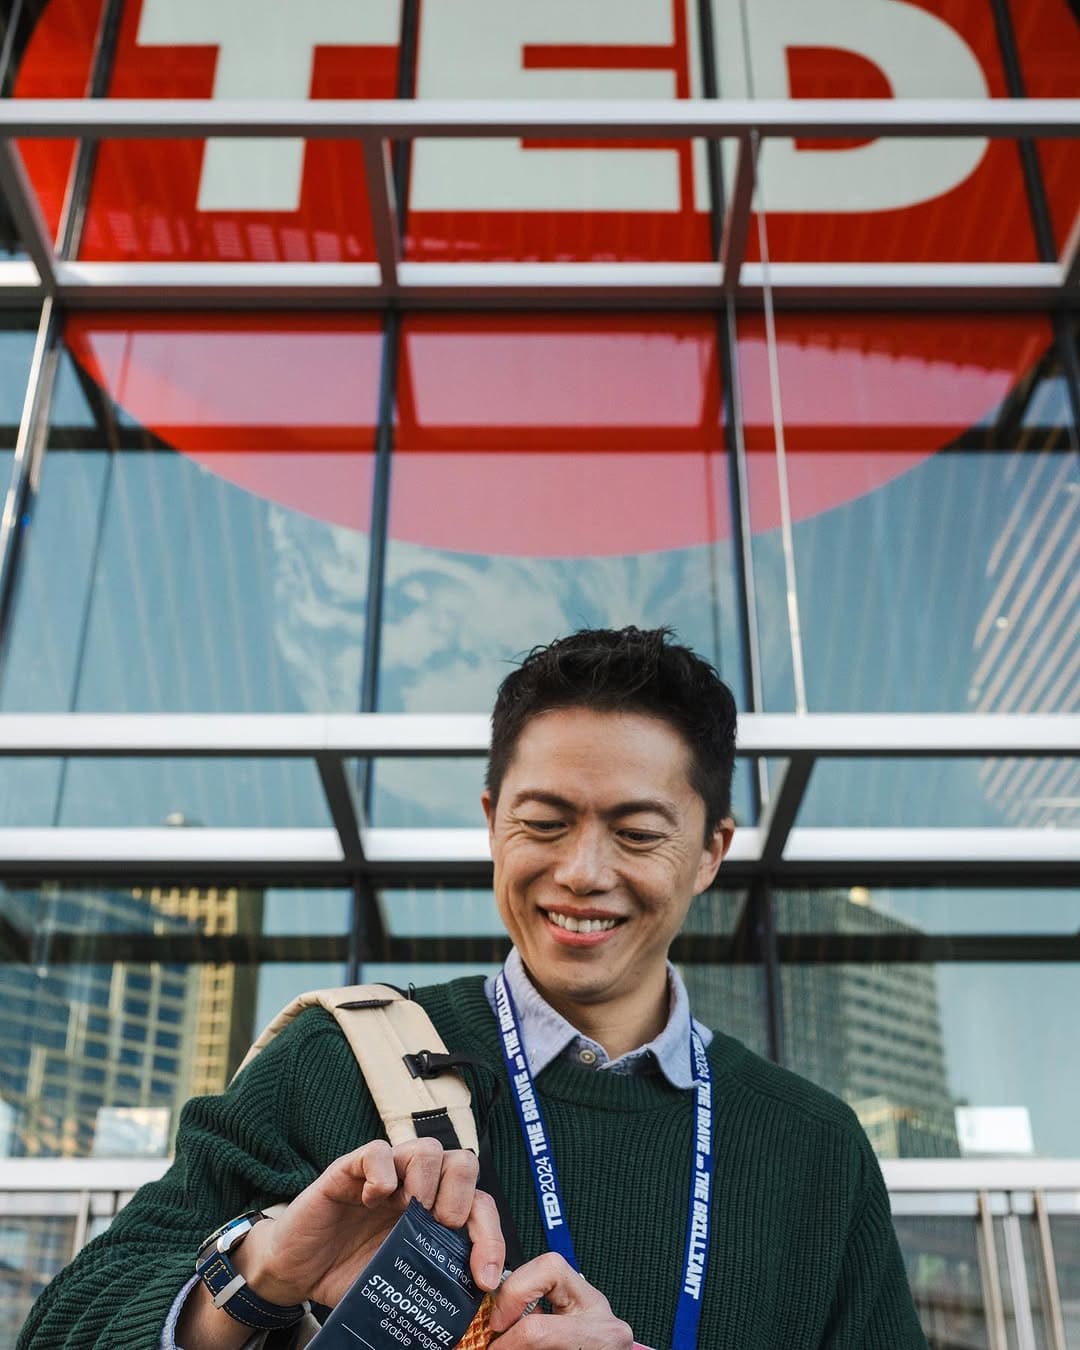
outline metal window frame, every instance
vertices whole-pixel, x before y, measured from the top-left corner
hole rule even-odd
[[[222,305],[481,306],[617,305],[712,308],[727,296],[758,304],[768,288],[780,304],[855,304],[1061,307],[1080,303],[1080,214],[1057,261],[1001,263],[748,263],[745,258],[758,148],[764,140],[781,137],[981,137],[1018,140],[1080,137],[1080,99],[886,100],[458,101],[432,100],[307,101],[99,100],[9,100],[0,105],[0,186],[30,258],[0,263],[0,304],[21,304],[51,296],[68,306]],[[362,150],[376,252],[375,261],[349,264],[81,262],[58,257],[19,153],[17,138],[152,139],[207,136],[356,140]],[[390,163],[390,144],[420,139],[524,136],[579,140],[734,138],[738,144],[735,174],[716,260],[696,262],[532,263],[422,263],[403,260],[400,215]]]
[[[0,715],[0,758],[107,758],[304,759],[315,763],[333,825],[328,828],[0,828],[0,872],[2,876],[96,874],[131,876],[199,870],[224,876],[282,876],[284,872],[369,878],[380,883],[435,876],[449,881],[483,877],[490,866],[485,828],[398,829],[367,825],[354,788],[351,761],[387,758],[483,758],[488,748],[488,719],[474,714],[8,714]],[[777,884],[843,878],[912,882],[975,877],[985,883],[1050,884],[1078,876],[1080,830],[1013,828],[822,828],[797,825],[814,764],[829,759],[1072,757],[1080,750],[1080,714],[776,714],[748,713],[740,719],[739,756],[788,761],[776,778],[760,822],[740,827],[723,869],[726,882],[766,879]]]

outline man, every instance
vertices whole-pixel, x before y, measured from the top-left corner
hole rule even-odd
[[[497,699],[483,808],[488,822],[497,906],[515,947],[500,977],[463,979],[417,992],[447,1044],[485,1063],[502,1088],[481,1105],[505,1207],[526,1259],[498,1289],[491,1323],[502,1350],[628,1350],[634,1340],[665,1350],[924,1350],[876,1160],[851,1111],[838,1100],[692,1021],[683,984],[666,957],[694,897],[711,885],[731,842],[730,789],[735,743],[734,700],[711,667],[660,630],[584,631],[535,651],[502,684]],[[312,1009],[273,1041],[220,1097],[192,1100],[183,1113],[174,1165],[161,1181],[146,1188],[40,1299],[19,1344],[35,1347],[240,1347],[252,1336],[246,1306],[291,1324],[306,1301],[334,1305],[412,1196],[473,1236],[472,1274],[487,1290],[497,1287],[504,1258],[504,1229],[492,1198],[477,1187],[477,1160],[426,1139],[391,1149],[343,1037],[328,1014]],[[282,1218],[254,1223],[228,1254],[244,1285],[223,1311],[191,1276],[194,1254],[209,1231],[239,1212],[291,1200]],[[522,1315],[541,1297],[547,1310]]]

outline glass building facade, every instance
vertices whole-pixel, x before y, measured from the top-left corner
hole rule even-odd
[[[513,305],[466,286],[419,304],[298,287],[282,302],[213,300],[177,281],[134,300],[107,290],[45,300],[15,283],[34,252],[19,210],[0,210],[0,477],[7,492],[0,573],[0,714],[486,713],[508,665],[530,647],[581,626],[667,625],[719,667],[747,713],[1075,714],[1080,686],[1080,292],[957,297],[851,283],[798,295],[799,267],[1037,268],[1065,256],[1080,206],[1080,143],[1057,138],[802,136],[762,142],[744,255],[761,285],[702,302],[605,300],[601,291]],[[645,110],[675,100],[1060,99],[1080,97],[1080,13],[1070,0],[552,0],[315,0],[307,6],[239,0],[1,0],[0,88],[9,99],[191,100],[634,100]],[[257,1027],[297,990],[362,978],[416,984],[495,967],[507,950],[485,867],[325,875],[287,864],[277,875],[24,864],[0,858],[0,1159],[164,1157],[184,1099],[223,1086]],[[991,864],[909,880],[841,865],[806,876],[726,873],[696,904],[675,950],[700,1016],[850,1101],[883,1159],[1080,1159],[1080,889],[1077,869],[1004,879]],[[114,135],[96,142],[26,137],[18,143],[33,201],[67,265],[169,265],[350,268],[382,257],[362,151],[356,140],[322,133],[309,139]],[[404,274],[409,265],[703,265],[716,258],[738,183],[735,139],[561,139],[551,132],[395,140],[391,164]],[[0,833],[147,828],[317,830],[333,823],[314,762],[288,757],[7,756],[0,761]],[[934,1347],[1080,1347],[1080,1197],[1046,1213],[1020,1199],[998,1213],[895,1211],[923,1320]],[[1065,746],[1060,757],[827,758],[816,764],[797,816],[801,828],[1080,830],[1080,767]],[[482,761],[419,756],[350,763],[369,823],[390,830],[476,827]],[[69,1218],[0,1212],[0,1341],[81,1238]],[[780,765],[740,759],[734,812],[747,828],[766,820]],[[1012,1306],[1022,1271],[1029,1307]]]

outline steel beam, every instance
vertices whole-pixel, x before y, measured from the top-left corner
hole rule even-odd
[[[477,757],[487,754],[490,723],[486,715],[454,713],[256,714],[182,714],[0,713],[0,756],[137,758],[156,757],[306,757],[328,752],[345,757]],[[979,714],[969,713],[791,714],[747,713],[740,716],[737,752],[740,756],[839,758],[971,758],[1009,756],[1063,757],[1080,753],[1080,714]]]
[[[1062,284],[1074,302],[1080,297],[1080,209],[1078,211],[1062,253],[1061,261],[1062,275]]]
[[[775,865],[782,859],[790,832],[796,820],[814,764],[814,756],[804,753],[792,757],[772,790],[772,794],[759,829],[763,837],[760,853],[761,860],[768,865]]]
[[[381,136],[366,136],[362,142],[370,213],[382,288],[391,293],[396,291],[398,283],[397,271],[400,254],[400,231],[394,184],[387,146]]]
[[[739,286],[751,216],[755,179],[755,166],[758,144],[756,135],[751,133],[739,138],[734,182],[725,216],[719,251],[723,289],[732,295]]]
[[[0,137],[0,188],[12,217],[18,239],[22,243],[36,270],[41,285],[46,295],[55,293],[57,258],[53,241],[17,144],[14,140]]]
[[[489,721],[485,715],[364,713],[350,714],[10,714],[0,714],[0,756],[145,758],[150,757],[212,757],[313,758],[327,751],[342,757],[405,757],[482,756],[488,751]]]
[[[364,856],[347,859],[337,828],[207,828],[187,829],[114,827],[0,828],[0,873],[9,877],[37,872],[142,877],[160,871],[213,871],[222,875],[279,874],[284,866],[302,874],[369,875],[381,881],[424,877],[481,881],[490,873],[487,831],[482,828],[412,829],[369,828],[360,832]],[[793,829],[782,859],[768,861],[761,856],[761,832],[751,826],[739,829],[722,869],[725,882],[742,882],[764,874],[780,884],[814,884],[830,878],[846,884],[934,882],[948,878],[981,878],[983,883],[1040,884],[1075,875],[1080,849],[1080,831],[1000,829]]]
[[[332,819],[338,835],[344,860],[351,864],[359,864],[363,859],[363,846],[361,836],[361,809],[351,775],[346,768],[345,762],[334,753],[321,753],[315,756],[317,768]]]
[[[340,139],[373,131],[388,139],[543,136],[570,139],[712,139],[756,132],[762,137],[914,137],[1073,138],[1080,134],[1080,99],[1001,99],[957,100],[927,99],[673,100],[243,100],[107,99],[5,100],[0,106],[0,137],[159,139],[222,137]]]
[[[802,263],[736,263],[741,247],[733,220],[725,242],[725,262],[442,263],[395,261],[388,226],[380,244],[391,281],[387,283],[379,263],[58,262],[55,269],[56,298],[70,308],[114,308],[314,305],[320,307],[383,307],[392,296],[405,308],[433,309],[475,304],[486,308],[631,306],[639,308],[716,308],[732,285],[741,304],[761,304],[767,286],[779,307],[805,306],[834,301],[846,304],[908,307],[929,304],[966,308],[1043,305],[1067,302],[1061,265],[1054,263],[900,263],[896,264]],[[17,261],[0,263],[0,304],[21,304],[46,294],[31,266]]]

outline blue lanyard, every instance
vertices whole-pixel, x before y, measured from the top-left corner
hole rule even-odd
[[[531,1167],[538,1203],[549,1248],[559,1253],[574,1269],[580,1271],[566,1219],[566,1214],[545,1124],[524,1049],[517,1013],[503,972],[497,976],[495,1005],[505,1062]],[[691,1024],[690,1043],[695,1076],[695,1115],[693,1162],[683,1275],[677,1306],[672,1350],[692,1350],[696,1346],[709,1245],[712,1184],[712,1105],[711,1072],[703,1042]]]

